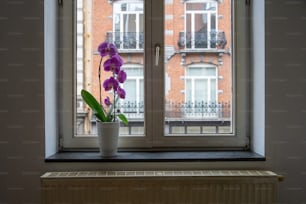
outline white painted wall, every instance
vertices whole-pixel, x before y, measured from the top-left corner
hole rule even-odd
[[[187,163],[138,163],[134,164],[88,163],[44,163],[45,152],[44,101],[44,40],[43,35],[44,27],[43,20],[44,0],[19,1],[0,1],[0,132],[0,203],[40,203],[39,191],[40,183],[39,177],[44,171],[56,170],[139,169],[173,169],[180,165],[182,169],[204,169],[208,168],[225,169],[270,169],[285,176],[285,181],[280,184],[280,204],[297,204],[306,203],[306,125],[306,100],[305,96],[306,90],[306,0],[266,0],[266,51],[265,90],[266,94],[265,105],[266,112],[265,117],[266,152],[267,162],[223,162],[211,163],[207,162]]]

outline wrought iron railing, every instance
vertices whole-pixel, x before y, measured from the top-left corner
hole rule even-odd
[[[165,118],[189,118],[204,119],[231,118],[231,104],[227,102],[215,102],[197,101],[193,102],[189,101],[187,102],[166,102],[165,107]],[[117,104],[117,108],[123,113],[127,115],[127,117],[132,118],[143,118],[144,110],[144,102],[135,102],[129,101],[127,102],[122,102]]]
[[[231,116],[231,107],[230,103],[226,102],[213,102],[197,101],[193,102],[189,101],[188,102],[184,102],[180,103],[177,102],[171,103],[172,102],[166,103],[166,112],[165,116],[169,118],[186,118],[207,119],[230,118]]]
[[[224,49],[225,46],[227,42],[223,31],[218,32],[216,31],[211,31],[209,32],[181,32],[179,33],[178,46],[182,49],[215,49],[217,48]]]
[[[226,118],[231,118],[231,104],[228,102],[214,102],[198,101],[192,102],[191,100],[187,102],[166,102],[165,107],[165,117],[168,118],[177,118],[175,119],[182,118],[211,119]],[[116,109],[121,110],[119,111],[123,113],[129,118],[143,118],[144,114],[144,102],[135,102],[130,101],[126,102],[121,102],[117,104]],[[79,111],[82,112],[84,111]]]
[[[212,126],[216,128],[216,133],[218,133],[220,127],[229,127],[231,124],[231,104],[227,102],[211,102],[199,101],[197,102],[167,102],[165,105],[165,127],[168,131],[168,133],[172,133],[174,127],[183,126],[185,130],[181,133],[187,133],[187,127],[196,126],[201,127],[199,133],[203,133],[203,127],[208,126]],[[129,120],[128,131],[123,134],[132,135],[133,133],[133,128],[138,127],[144,127],[144,102],[133,102],[129,101],[125,102],[118,103],[117,108],[120,112],[124,113]],[[82,112],[78,112],[77,116],[78,126],[78,131],[82,132],[83,122],[87,116],[84,115],[84,111]],[[95,118],[90,118],[92,126],[90,132],[92,133],[96,133],[96,125]]]
[[[141,50],[143,50],[144,46],[144,33],[142,32],[107,32],[106,36],[106,40],[115,44],[118,49]]]
[[[144,118],[144,102],[135,102],[130,101],[126,102],[121,102],[117,104],[117,108],[129,118],[135,119],[136,118]]]

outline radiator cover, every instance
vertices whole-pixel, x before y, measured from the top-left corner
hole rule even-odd
[[[110,204],[212,204],[270,204],[277,203],[277,184],[279,176],[272,172],[268,171],[236,171],[202,171],[199,170],[195,171],[105,171],[73,172],[47,172],[41,178],[42,204],[56,203],[91,204],[95,203]]]

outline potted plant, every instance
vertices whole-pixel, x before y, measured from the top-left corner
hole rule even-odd
[[[97,119],[97,127],[98,137],[100,152],[101,156],[108,157],[116,156],[117,150],[119,133],[119,129],[120,125],[118,119],[119,119],[126,125],[128,124],[128,120],[124,114],[120,113],[120,109],[117,108],[117,103],[119,99],[124,99],[126,94],[125,90],[121,86],[126,80],[127,76],[126,72],[120,68],[122,67],[123,61],[115,45],[107,42],[104,42],[99,45],[98,50],[101,56],[98,70],[99,90],[99,103],[96,99],[91,93],[83,89],[82,88],[81,95],[85,102],[92,110]],[[101,82],[101,69],[102,61],[103,65],[104,71],[110,73],[110,77],[103,81],[103,86]],[[111,93],[104,98],[102,104],[102,86],[105,91]],[[104,62],[103,62],[103,57],[109,57]]]

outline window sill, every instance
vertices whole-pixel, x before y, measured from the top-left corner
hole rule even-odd
[[[104,158],[100,156],[98,152],[60,152],[53,155],[45,159],[46,162],[181,162],[204,161],[214,161],[212,162],[221,161],[265,161],[265,157],[256,153],[248,151],[208,151],[204,152],[119,152],[116,157],[108,158]]]

